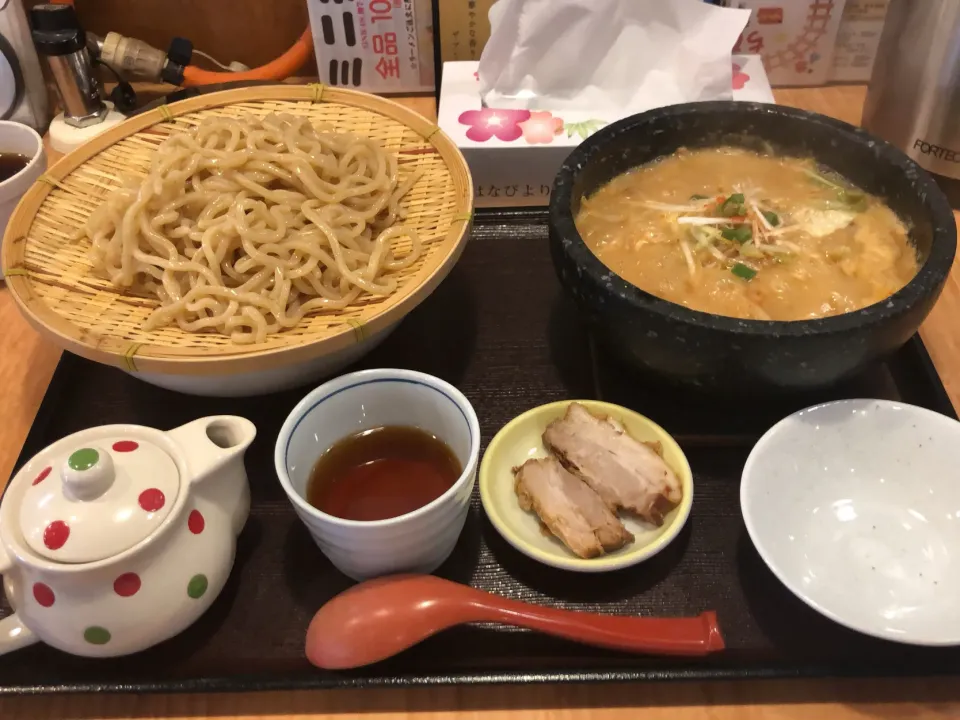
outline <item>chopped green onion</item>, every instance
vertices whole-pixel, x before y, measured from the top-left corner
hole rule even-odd
[[[852,210],[859,212],[865,211],[867,207],[867,199],[865,194],[855,189],[850,188],[833,181],[819,173],[812,170],[803,170],[807,175],[817,182],[836,191],[838,200]]]
[[[838,192],[838,199],[852,210],[859,212],[864,212],[867,208],[867,199],[865,194],[860,192],[848,190],[842,190]]]
[[[737,262],[732,266],[731,271],[733,274],[747,281],[752,280],[757,275],[757,271],[742,263]]]
[[[745,224],[740,226],[729,227],[722,230],[721,236],[725,239],[737,242],[742,244],[752,239],[752,230],[750,226]]]
[[[693,201],[698,201],[708,199],[708,196],[707,196],[700,194],[694,194],[690,196],[690,200]]]
[[[775,227],[780,224],[780,218],[778,214],[772,211],[766,211],[765,209],[762,213],[764,217],[770,225]]]
[[[746,199],[742,193],[734,193],[727,198],[720,207],[720,214],[725,217],[730,217],[745,215],[744,203]]]
[[[809,176],[813,180],[824,186],[840,191],[846,190],[843,186],[829,179],[814,169],[804,169],[803,172]]]

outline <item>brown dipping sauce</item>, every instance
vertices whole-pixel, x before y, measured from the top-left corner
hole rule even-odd
[[[441,440],[419,428],[404,426],[388,426],[366,430],[339,440],[319,458],[312,470],[307,487],[307,502],[321,511],[339,518],[360,521],[375,521],[397,517],[414,511],[430,503],[450,489],[462,473],[462,466],[453,451]]]
[[[12,153],[0,153],[0,182],[7,180],[17,174],[25,168],[30,160],[28,157],[18,154]]]

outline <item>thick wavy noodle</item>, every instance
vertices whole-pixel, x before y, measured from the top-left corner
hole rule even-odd
[[[92,244],[91,258],[97,271],[117,286],[161,301],[147,321],[147,330],[175,323],[185,331],[217,331],[240,343],[263,342],[268,334],[295,326],[308,313],[342,310],[367,295],[386,296],[398,290],[397,272],[415,262],[422,250],[416,231],[401,225],[405,214],[399,202],[418,178],[414,173],[399,181],[397,159],[370,139],[314,127],[307,119],[287,115],[272,115],[262,119],[207,119],[192,131],[170,136],[159,147],[147,177],[138,183],[115,191],[89,219],[86,230]]]

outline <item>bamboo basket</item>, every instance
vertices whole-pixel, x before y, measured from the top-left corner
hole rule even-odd
[[[396,324],[438,286],[460,255],[467,238],[472,214],[473,188],[467,165],[455,144],[439,128],[414,111],[375,95],[320,85],[273,85],[235,89],[203,95],[160,107],[122,122],[57,162],[23,197],[9,222],[3,241],[2,262],[7,284],[21,312],[39,332],[67,350],[91,360],[150,375],[203,375],[248,374],[309,362],[340,352]],[[142,325],[159,301],[123,292],[95,274],[88,258],[89,240],[77,238],[87,219],[110,191],[131,175],[146,176],[155,147],[170,134],[187,130],[209,116],[263,116],[275,112],[285,112],[376,140],[398,156],[401,177],[418,169],[423,174],[403,200],[408,214],[404,222],[417,230],[424,242],[424,252],[415,264],[399,273],[399,290],[387,297],[362,296],[348,309],[311,314],[292,329],[269,335],[264,343],[239,346],[220,333],[186,333],[174,325],[146,332]]]

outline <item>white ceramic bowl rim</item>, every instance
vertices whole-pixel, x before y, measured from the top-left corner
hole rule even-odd
[[[42,137],[32,128],[24,124],[6,120],[0,120],[0,130],[5,126],[14,126],[14,132],[24,132],[33,136],[37,143],[37,147],[25,167],[9,178],[0,183],[0,193],[19,179],[32,168],[41,161],[44,155],[43,153],[44,147]],[[0,147],[0,153],[4,150]]]
[[[449,383],[434,376],[415,371],[399,369],[370,369],[347,374],[331,380],[315,389],[302,399],[289,414],[282,427],[275,448],[275,468],[281,484],[288,496],[298,507],[309,515],[329,523],[345,527],[382,528],[402,523],[426,514],[433,508],[444,503],[466,482],[470,482],[477,467],[479,458],[480,438],[479,422],[471,404],[459,390]],[[391,382],[407,383],[423,387],[441,395],[458,408],[468,428],[470,447],[469,455],[460,476],[447,491],[431,502],[413,511],[396,517],[374,521],[361,521],[344,519],[326,513],[309,504],[293,487],[287,471],[287,457],[292,437],[301,423],[313,409],[338,394],[366,385]]]
[[[866,624],[851,618],[840,615],[811,597],[804,589],[783,571],[763,543],[763,538],[754,520],[754,512],[748,492],[750,481],[757,458],[765,452],[765,447],[782,428],[798,416],[833,406],[868,402],[889,409],[906,407],[922,416],[927,416],[937,422],[952,421],[949,417],[930,409],[900,401],[871,398],[850,398],[819,403],[799,410],[783,418],[768,429],[751,450],[741,475],[740,496],[741,512],[747,532],[757,552],[771,573],[796,597],[811,608],[837,624],[865,635],[903,644],[932,647],[947,646],[956,646],[960,641],[958,637],[945,637],[939,642],[921,641],[910,639],[903,639],[877,631]]]

